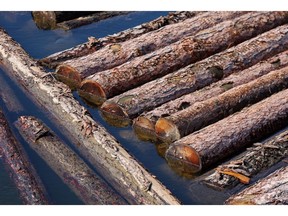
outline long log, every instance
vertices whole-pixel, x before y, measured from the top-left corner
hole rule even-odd
[[[123,42],[137,37],[142,35],[148,32],[157,30],[167,25],[181,22],[189,18],[193,17],[202,12],[179,11],[177,12],[171,12],[166,16],[162,16],[156,19],[151,21],[117,33],[101,38],[97,39],[93,37],[89,37],[88,41],[75,47],[62,51],[56,53],[46,57],[37,61],[42,65],[54,69],[60,64],[69,59],[77,58],[82,56],[87,55],[100,49],[110,44]]]
[[[19,194],[24,204],[29,205],[44,205],[49,204],[47,197],[47,193],[40,179],[37,175],[32,165],[29,161],[28,157],[18,142],[14,137],[11,132],[2,110],[0,110],[0,155],[3,159],[13,180],[19,192]]]
[[[2,29],[0,29],[0,57],[5,68],[5,72],[19,84],[23,89],[27,93],[50,114],[50,119],[57,122],[56,124],[78,150],[82,157],[87,159],[95,168],[101,176],[131,204],[179,204],[179,202],[163,184],[158,179],[154,177],[135,160],[107,130],[92,119],[87,111],[79,102],[75,100],[71,91],[66,85],[56,80],[49,74],[45,73],[43,69],[37,66],[37,62],[30,57],[17,42],[16,42]]]
[[[165,26],[157,31],[149,32],[138,37],[121,43],[115,43],[111,46],[107,46],[98,51],[80,58],[66,61],[57,67],[55,72],[59,80],[60,80],[72,87],[79,87],[82,79],[97,72],[113,68],[137,57],[142,56],[169,45],[185,37],[197,34],[201,30],[205,29],[223,21],[231,19],[239,16],[247,12],[206,12],[195,17],[187,19],[182,22]]]
[[[223,160],[234,153],[241,150],[249,145],[262,139],[266,136],[270,135],[283,127],[287,125],[288,115],[288,88],[267,98],[249,107],[245,108],[239,112],[231,115],[217,122],[191,134],[182,138],[171,145],[166,152],[165,157],[169,163],[174,166],[186,166],[191,168],[191,172],[198,172]]]
[[[275,171],[265,178],[260,180],[255,184],[232,196],[225,201],[225,204],[234,205],[283,205],[288,204],[288,165]]]
[[[267,169],[288,156],[288,130],[285,131],[275,136],[264,142],[260,143],[255,143],[239,156],[234,159],[229,161],[226,163],[219,166],[209,175],[200,181],[203,183],[214,189],[219,190],[231,189],[236,186],[240,183],[249,184],[249,179],[253,177],[262,171]],[[245,177],[248,178],[248,182],[245,182]]]
[[[57,137],[46,125],[36,118],[28,116],[22,116],[14,123],[24,138],[28,143],[47,163],[58,175],[81,199],[85,204],[98,205],[100,204],[105,205],[122,205],[129,204],[91,169],[88,166],[88,165]]]
[[[107,99],[160,77],[195,62],[242,42],[255,36],[287,22],[287,18],[288,12],[252,12],[241,16],[234,19],[222,22],[210,28],[201,31],[194,36],[186,37],[181,40],[163,48],[151,53],[134,59],[110,70],[102,71],[88,77],[83,81],[78,91],[81,96],[92,103],[101,104]],[[216,77],[221,77],[222,73],[217,68],[211,73],[216,73]]]
[[[288,88],[288,66],[283,68],[269,73],[252,81],[229,90],[219,95],[203,101],[195,103],[183,110],[172,114],[168,117],[159,118],[155,125],[155,131],[158,138],[164,142],[171,143],[206,126],[226,117],[231,114],[236,112],[247,106],[255,103],[281,90]]]
[[[209,85],[238,71],[242,70],[251,66],[278,53],[288,49],[288,25],[284,25],[269,31],[229,49],[198,62],[160,78],[107,100],[101,108],[104,115],[113,122],[114,116],[120,121],[128,122],[141,113],[146,112],[160,105],[173,100],[181,96],[195,91]],[[133,125],[139,125],[140,130],[144,128],[154,131],[154,124],[149,118],[137,121]],[[169,112],[170,107],[181,106],[173,109],[176,110],[181,109],[188,105],[184,99],[183,103],[168,106],[167,112]],[[282,61],[287,61],[284,56]],[[278,64],[277,61],[273,66]],[[247,73],[251,73],[248,69]],[[270,65],[269,68],[274,67]]]

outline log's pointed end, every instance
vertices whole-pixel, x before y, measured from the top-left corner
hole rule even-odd
[[[120,127],[125,127],[131,124],[131,121],[128,115],[123,108],[116,103],[108,102],[107,101],[103,103],[100,109],[101,114],[105,121],[111,125],[113,126]]]
[[[81,83],[81,79],[80,75],[78,71],[72,67],[67,65],[59,65],[56,69],[55,71],[56,77],[58,80],[64,83],[70,87],[71,89],[75,89],[79,88]]]
[[[172,166],[172,168],[180,170],[182,174],[183,173],[189,174],[190,173],[196,173],[202,170],[202,163],[199,155],[197,151],[191,147],[187,145],[181,144],[172,144],[167,150],[165,154],[165,158],[170,166]]]
[[[106,95],[102,87],[97,82],[90,80],[86,80],[82,82],[79,89],[78,90],[79,95],[87,101],[98,106],[101,106],[106,100]]]
[[[181,138],[180,133],[176,125],[172,122],[165,118],[159,118],[156,123],[155,126],[155,132],[157,137],[164,142],[171,143]]]
[[[135,133],[140,140],[147,141],[153,141],[151,142],[157,141],[157,138],[155,132],[155,126],[153,122],[149,119],[145,117],[141,116],[139,116],[133,120],[133,124],[132,126]]]

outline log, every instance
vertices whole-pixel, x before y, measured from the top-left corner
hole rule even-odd
[[[124,205],[128,203],[118,194],[100,177],[71,149],[64,143],[42,122],[34,117],[28,116],[22,116],[14,123],[23,137],[35,152],[43,158],[47,163],[57,174],[80,198],[85,204],[96,205],[102,204],[103,205]]]
[[[288,166],[285,166],[272,173],[264,179],[260,179],[257,183],[232,196],[226,200],[224,204],[235,205],[283,205],[288,204]]]
[[[202,12],[179,11],[177,12],[171,12],[166,16],[162,16],[156,19],[151,21],[117,33],[101,38],[97,39],[94,37],[89,37],[87,42],[66,50],[62,51],[56,53],[39,60],[38,62],[42,65],[50,68],[51,69],[55,69],[59,64],[63,64],[63,62],[69,59],[77,58],[82,56],[87,55],[100,49],[110,44],[123,42],[137,37],[142,35],[148,32],[157,30],[169,24],[178,23],[192,17]]]
[[[235,153],[243,150],[243,148],[268,136],[285,126],[287,126],[288,112],[288,88],[267,98],[255,104],[245,108],[239,112],[231,115],[215,123],[184,137],[170,145],[165,155],[166,160],[173,166],[186,166],[191,169],[191,172],[198,172],[211,166],[225,159]]]
[[[213,26],[222,21],[232,19],[248,12],[206,12],[192,18],[187,19],[182,22],[168,25],[156,31],[149,32],[138,37],[121,43],[113,43],[112,45],[104,47],[100,50],[91,54],[79,58],[66,61],[57,67],[55,72],[58,79],[70,86],[72,88],[78,88],[82,80],[88,76],[100,71],[106,70],[120,65],[137,57],[142,56],[169,45],[185,37],[193,35],[206,28]]]
[[[15,184],[18,190],[20,197],[25,205],[45,205],[49,204],[47,197],[47,193],[40,179],[37,175],[24,150],[18,142],[14,137],[9,127],[2,110],[0,110],[0,157],[2,157],[11,177]]]
[[[288,88],[288,68],[287,66],[281,69],[273,71],[252,81],[229,90],[219,95],[203,101],[195,103],[183,110],[172,114],[168,117],[159,118],[155,125],[155,131],[158,138],[164,142],[171,143],[185,136],[228,116],[229,115],[238,111],[247,106],[255,103],[281,90]]]
[[[100,125],[93,120],[86,109],[76,100],[75,100],[71,91],[66,85],[56,80],[44,71],[41,67],[37,66],[37,62],[30,57],[17,42],[12,39],[4,30],[0,28],[0,57],[5,68],[5,72],[21,86],[23,91],[30,95],[33,100],[49,113],[49,117],[62,132],[67,135],[67,138],[71,143],[78,150],[81,157],[86,159],[109,184],[126,200],[131,204],[180,204],[179,200],[173,196],[169,190],[156,178],[151,175],[138,161],[125,150],[119,142]]]
[[[210,187],[214,189],[219,190],[231,189],[235,187],[242,182],[242,176],[246,177],[251,178],[255,176],[262,171],[266,170],[288,156],[288,130],[287,130],[261,143],[254,143],[252,147],[249,148],[239,156],[232,160],[228,161],[228,162],[217,167],[211,174],[204,178],[201,182]],[[231,173],[230,174],[226,172],[228,169]]]
[[[82,83],[78,91],[81,96],[92,103],[101,104],[107,99],[167,74],[195,62],[235,45],[284,23],[288,20],[287,18],[288,12],[252,12],[241,16],[234,19],[222,22],[210,28],[201,31],[194,36],[186,37],[182,40],[151,53],[134,59],[110,70],[102,71],[87,77]],[[222,72],[217,69],[212,71],[218,78],[222,77]]]
[[[288,25],[283,25],[242,43],[236,46],[191,65],[160,78],[145,84],[137,88],[133,89],[107,100],[101,107],[102,112],[108,120],[108,122],[113,124],[114,116],[118,117],[118,122],[125,121],[129,125],[130,119],[134,118],[145,111],[146,112],[160,105],[173,100],[181,96],[195,91],[222,79],[234,73],[249,67],[278,53],[288,49]],[[149,119],[140,118],[135,120],[133,126],[135,130],[139,125],[139,131],[154,131],[154,123]],[[186,101],[181,101],[179,105],[181,109],[189,105]],[[179,110],[178,104],[175,103],[174,110]],[[167,112],[171,105],[164,108]],[[277,60],[274,65],[278,65]],[[286,61],[284,57],[283,61]],[[106,108],[108,105],[109,109]]]

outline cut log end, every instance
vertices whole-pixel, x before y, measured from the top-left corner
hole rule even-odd
[[[103,89],[97,82],[89,80],[86,80],[82,82],[80,87],[78,90],[79,95],[86,100],[95,105],[100,106],[106,101],[106,95]]]
[[[163,118],[159,118],[156,123],[155,126],[155,132],[158,138],[164,142],[171,143],[181,138],[180,132],[175,124],[167,119]]]
[[[133,124],[132,126],[135,133],[140,140],[147,141],[157,142],[157,137],[155,133],[155,130],[154,123],[146,117],[140,116],[135,119],[134,118]]]
[[[72,67],[67,65],[60,65],[56,68],[55,75],[56,73],[56,78],[60,81],[64,83],[70,87],[71,89],[75,89],[79,88],[82,80],[78,71]]]
[[[55,14],[54,12],[50,11],[43,11],[41,12],[37,11],[33,11],[32,13],[33,19],[36,25],[39,29],[49,30],[51,29],[55,29],[57,25]]]

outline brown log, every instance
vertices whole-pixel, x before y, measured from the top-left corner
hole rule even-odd
[[[221,51],[271,29],[286,22],[288,12],[254,12],[245,14],[232,20],[225,21],[218,24],[213,27],[201,31],[194,36],[186,37],[180,41],[151,53],[134,59],[110,70],[102,71],[88,77],[83,81],[78,92],[82,97],[91,102],[96,104],[100,104],[107,99],[119,94],[176,70]],[[211,73],[216,73],[217,78],[222,77],[222,73],[217,68]]]
[[[46,125],[36,118],[28,116],[21,116],[15,123],[16,126],[25,140],[26,140],[33,150],[43,158],[47,163],[58,175],[80,198],[85,204],[100,205],[98,204],[107,205],[124,205],[128,203],[117,193],[100,177],[91,169],[88,166],[79,156],[56,136]]]
[[[44,205],[49,204],[47,197],[47,193],[40,179],[37,175],[24,150],[17,141],[12,134],[9,127],[4,115],[0,109],[0,155],[3,159],[13,180],[19,192],[19,194],[24,204],[29,205]]]
[[[234,205],[283,205],[288,204],[288,166],[284,166],[263,179],[261,179],[253,185],[234,195],[225,201],[225,204]]]
[[[24,92],[28,93],[35,102],[41,105],[43,109],[47,111],[51,120],[54,121],[56,126],[60,128],[63,133],[67,135],[67,139],[77,148],[81,157],[89,161],[101,176],[131,204],[178,204],[180,203],[162,183],[145,169],[138,161],[125,150],[119,142],[100,125],[93,120],[85,108],[76,100],[75,100],[71,91],[66,85],[56,80],[41,68],[37,66],[37,62],[30,57],[17,42],[14,41],[4,30],[0,28],[0,58],[7,74],[17,82]]]
[[[244,12],[206,12],[192,18],[184,20],[185,21],[179,23],[168,25],[156,31],[149,32],[138,37],[121,43],[114,43],[113,45],[107,46],[98,51],[80,58],[69,60],[64,62],[56,68],[56,74],[59,79],[73,88],[74,87],[79,87],[82,79],[97,72],[113,68],[137,57],[142,56],[169,45],[185,37],[197,34],[201,30],[205,29],[223,21],[228,20],[243,15]]]
[[[88,41],[75,47],[62,51],[56,53],[46,57],[37,61],[42,65],[54,69],[60,64],[69,59],[77,58],[82,56],[87,55],[100,49],[110,44],[123,42],[137,37],[151,31],[154,31],[163,27],[170,24],[178,23],[194,16],[201,13],[200,11],[196,12],[188,11],[181,11],[177,12],[171,12],[166,16],[162,16],[156,19],[151,21],[117,33],[101,38],[97,39],[93,37],[89,37]]]
[[[159,118],[155,125],[155,131],[158,138],[164,142],[171,143],[189,134],[217,121],[226,117],[231,114],[236,112],[247,106],[255,103],[281,90],[288,88],[288,67],[281,68],[283,69],[273,71],[252,81],[229,90],[219,95],[203,101],[195,103],[183,110],[172,114],[168,117]]]
[[[241,182],[241,178],[234,175],[225,174],[222,170],[230,170],[237,174],[251,178],[253,177],[262,171],[266,170],[271,167],[278,162],[288,156],[288,129],[283,132],[274,136],[268,140],[264,142],[260,143],[254,143],[252,147],[249,148],[239,156],[234,159],[229,161],[226,163],[219,166],[209,175],[200,181],[203,183],[214,189],[220,190],[231,189],[236,186]]]
[[[272,134],[286,125],[287,127],[288,113],[288,88],[267,98],[249,107],[245,108],[239,112],[231,115],[215,123],[178,140],[171,145],[166,152],[165,157],[172,166],[186,166],[191,169],[191,172],[198,172],[223,160],[235,153],[267,136]]]

